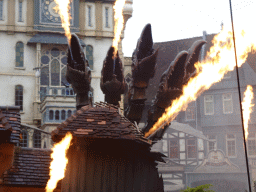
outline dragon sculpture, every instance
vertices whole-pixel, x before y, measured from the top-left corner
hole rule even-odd
[[[171,105],[173,100],[181,95],[183,86],[187,83],[192,76],[196,75],[196,70],[194,64],[198,61],[201,48],[206,42],[202,40],[195,42],[188,51],[183,51],[179,53],[162,76],[160,81],[159,88],[148,112],[147,124],[140,130],[137,125],[142,118],[142,114],[145,109],[146,92],[150,79],[154,77],[156,66],[158,51],[153,49],[153,42],[151,29],[151,25],[147,24],[143,30],[139,39],[135,50],[132,56],[132,84],[129,88],[128,93],[128,106],[124,112],[124,117],[119,108],[119,103],[126,87],[123,71],[123,65],[118,53],[115,54],[115,47],[110,47],[104,60],[101,75],[100,87],[105,95],[105,103],[97,104],[93,108],[91,89],[91,72],[89,65],[77,36],[72,34],[70,47],[68,53],[68,60],[66,77],[68,82],[71,84],[76,94],[77,112],[70,117],[60,125],[52,133],[52,137],[53,141],[58,142],[63,138],[66,133],[71,131],[73,136],[72,144],[68,151],[67,155],[69,160],[66,171],[67,173],[62,182],[62,192],[85,191],[113,191],[164,192],[163,179],[159,174],[156,162],[164,162],[164,155],[159,152],[155,152],[151,151],[151,147],[156,141],[161,139],[168,126],[156,132],[146,139],[145,134],[149,130],[162,115],[167,107]]]
[[[181,95],[183,86],[187,83],[192,76],[196,75],[196,69],[194,65],[199,59],[201,47],[207,42],[203,40],[198,40],[192,45],[188,51],[181,51],[171,63],[166,71],[162,75],[157,93],[148,112],[148,117],[146,125],[140,130],[144,135],[155,123],[162,115],[167,107],[171,105],[172,101]],[[129,105],[125,110],[125,114],[126,118],[133,122],[139,123],[142,117],[146,99],[146,90],[149,84],[149,80],[154,77],[158,52],[158,50],[153,50],[153,43],[151,25],[147,24],[144,28],[138,41],[132,56],[132,84],[129,88],[128,93],[128,101]],[[71,48],[68,53],[68,59],[67,72],[66,76],[67,80],[72,86],[76,94],[77,105],[77,109],[79,109],[83,106],[88,105],[92,105],[92,100],[90,92],[91,73],[88,62],[79,41],[79,38],[74,34],[72,34],[71,43]],[[105,95],[105,100],[107,103],[119,106],[119,101],[121,101],[121,94],[124,94],[126,85],[123,73],[123,65],[118,53],[114,57],[114,47],[110,47],[103,64],[100,87]],[[166,126],[151,136],[150,139],[155,143],[156,141],[161,139],[168,126]]]

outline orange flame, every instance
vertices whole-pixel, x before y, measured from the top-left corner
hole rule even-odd
[[[202,63],[199,62],[195,64],[197,71],[197,75],[193,78],[191,78],[187,85],[183,86],[183,93],[180,97],[173,101],[171,106],[166,109],[164,114],[158,120],[154,125],[145,135],[146,138],[153,134],[159,129],[170,123],[178,114],[181,110],[185,110],[187,107],[189,102],[195,101],[198,96],[204,91],[210,88],[213,83],[219,82],[228,71],[232,71],[236,65],[234,52],[233,35],[230,31],[226,31],[224,27],[221,32],[214,37],[213,42],[212,40],[213,45],[207,53],[206,58]],[[255,45],[251,42],[254,37],[242,31],[240,34],[236,34],[237,56],[237,60],[239,68],[246,60],[249,53],[252,49],[256,50]]]
[[[70,22],[71,16],[71,15],[69,11],[70,11],[70,4],[72,0],[71,1],[69,0],[54,0],[57,5],[56,9],[58,12],[61,18],[62,26],[64,28],[65,32],[65,36],[67,37],[68,41],[69,45],[71,41]]]
[[[250,114],[252,111],[252,107],[255,105],[251,104],[251,103],[254,96],[253,91],[253,90],[252,86],[248,85],[246,90],[245,93],[244,98],[242,104],[243,112],[244,126],[245,134],[245,138],[247,141],[248,133],[248,123],[250,118]]]
[[[66,153],[70,145],[72,139],[72,135],[71,133],[67,133],[64,139],[62,139],[62,141],[54,145],[52,155],[51,153],[51,158],[53,159],[50,166],[50,178],[48,181],[46,188],[46,192],[52,192],[56,187],[58,181],[64,178],[66,166],[68,162],[68,160],[66,157]]]
[[[114,13],[115,11],[114,18],[115,22],[114,33],[114,37],[112,45],[115,49],[114,56],[117,54],[118,46],[119,40],[120,42],[120,38],[122,31],[122,30],[124,26],[123,9],[123,8],[125,4],[125,0],[116,0],[116,2],[114,6]]]

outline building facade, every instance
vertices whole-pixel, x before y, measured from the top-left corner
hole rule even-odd
[[[159,169],[164,179],[165,191],[178,191],[186,186],[193,187],[204,184],[214,184],[214,191],[241,191],[248,190],[248,186],[243,137],[239,96],[236,71],[235,70],[226,74],[221,81],[213,85],[193,102],[189,103],[187,109],[181,112],[171,124],[164,135],[162,140],[153,146],[153,150],[159,151],[166,155],[167,164],[159,164]],[[202,47],[200,59],[203,59],[211,46],[211,42],[215,34],[207,35],[205,31],[202,37],[197,37],[153,44],[155,49],[159,49],[155,74],[154,78],[150,80],[146,97],[145,113],[142,118],[141,126],[145,125],[147,118],[147,112],[151,105],[159,86],[161,76],[175,58],[179,51],[188,50],[193,43],[200,39],[205,39],[208,43]],[[247,61],[239,68],[240,88],[243,97],[247,85],[252,85],[255,95],[256,75],[255,71],[256,62],[254,54],[249,54]],[[252,182],[256,180],[255,169],[255,155],[256,151],[255,132],[256,123],[255,118],[256,113],[253,109],[249,123],[249,134],[247,142],[249,165]],[[128,85],[131,80],[131,58],[125,58],[125,77]],[[127,94],[124,98],[127,106]],[[256,102],[254,97],[253,103]]]
[[[61,21],[54,0],[0,0],[0,55],[1,59],[0,64],[1,69],[0,76],[0,105],[20,106],[21,112],[21,122],[24,126],[24,138],[27,138],[27,147],[34,147],[33,130],[30,135],[25,132],[30,127],[39,128],[47,132],[51,132],[57,125],[71,115],[75,110],[75,94],[67,82],[65,78],[67,59],[67,41],[61,26]],[[113,10],[114,0],[103,0],[99,1],[89,0],[73,0],[70,6],[71,19],[70,26],[71,32],[75,33],[79,36],[92,72],[92,91],[94,102],[100,101],[104,101],[104,96],[100,89],[100,78],[103,61],[109,48],[112,44],[112,40],[114,36],[114,12]],[[123,11],[125,22],[132,16],[132,0],[127,0]],[[51,141],[42,139],[40,147],[51,148]],[[119,51],[122,59],[122,48],[120,42],[119,47]]]

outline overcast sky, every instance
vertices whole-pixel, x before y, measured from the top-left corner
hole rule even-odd
[[[133,15],[127,22],[125,33],[125,37],[123,40],[123,51],[125,56],[131,56],[141,32],[143,28],[147,23],[151,23],[154,42],[172,41],[173,40],[188,38],[198,36],[202,36],[204,29],[208,34],[217,33],[221,30],[221,23],[223,22],[225,27],[231,28],[230,9],[229,0],[133,0]],[[245,25],[249,25],[254,28],[256,28],[254,20],[255,20],[256,0],[232,0],[232,5],[235,30],[241,28]]]

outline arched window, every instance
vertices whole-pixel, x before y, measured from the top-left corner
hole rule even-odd
[[[20,110],[23,111],[23,87],[20,85],[16,85],[15,88],[15,106],[20,106]]]
[[[66,112],[67,111],[63,110],[61,112],[61,120],[65,120],[66,116]]]
[[[49,113],[49,120],[53,120],[54,114],[53,110],[50,110]]]
[[[28,147],[28,134],[26,130],[22,130],[21,133],[21,137],[22,137],[20,141],[20,146],[23,147]]]
[[[14,66],[19,67],[23,67],[24,65],[24,44],[21,42],[17,42],[16,45],[16,65]]]
[[[59,111],[57,109],[55,112],[55,120],[59,120]]]
[[[70,110],[68,110],[68,116],[69,118],[72,114],[72,111]]]
[[[86,57],[88,60],[90,69],[94,70],[93,69],[93,47],[91,45],[87,45],[86,48]]]
[[[33,147],[36,148],[41,148],[41,132],[40,132],[36,130],[35,129],[33,136]]]

